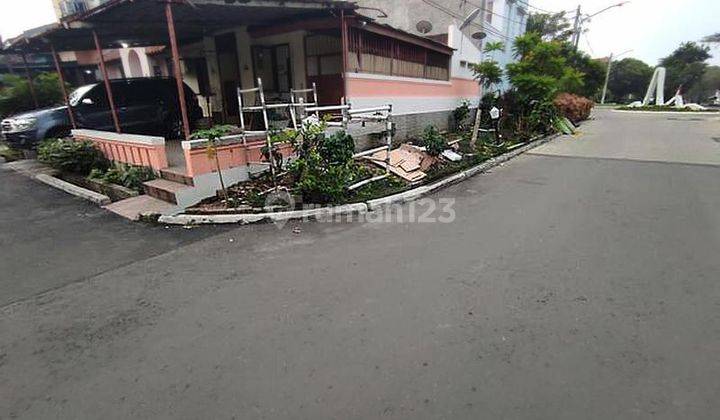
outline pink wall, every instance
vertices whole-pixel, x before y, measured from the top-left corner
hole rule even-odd
[[[133,142],[125,142],[121,140],[122,134],[111,133],[107,136],[113,139],[102,136],[102,132],[93,132],[92,134],[82,133],[75,131],[72,136],[77,140],[85,140],[92,141],[103,153],[111,161],[126,163],[132,165],[150,167],[156,170],[164,169],[168,167],[168,163],[164,144],[144,144]]]
[[[247,142],[247,150],[242,143],[231,144],[226,146],[218,147],[217,151],[221,169],[223,170],[243,166],[250,162],[259,162],[264,160],[262,156],[261,149],[265,146],[266,142],[264,139]],[[197,148],[193,149],[184,149],[187,175],[192,177],[208,173],[217,172],[215,159],[210,159],[207,155],[206,148]],[[292,154],[292,146],[288,144],[284,144],[280,146],[281,153],[286,157]]]
[[[406,80],[370,78],[364,78],[348,77],[348,97],[455,97],[459,98],[474,97],[478,97],[480,93],[480,87],[477,81],[457,78],[452,78],[450,83],[437,82],[433,82],[421,80],[416,81]]]

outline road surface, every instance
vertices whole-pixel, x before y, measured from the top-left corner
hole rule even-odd
[[[720,210],[720,126],[716,117],[620,114],[600,110],[579,137],[559,139],[488,173],[439,192],[433,199],[455,198],[453,223],[290,223],[281,230],[272,225],[236,228],[98,273],[0,308],[0,418],[36,418],[299,419],[708,419],[720,411]],[[19,281],[39,275],[34,267],[12,265],[2,274]],[[84,255],[58,262],[53,265],[83,264]],[[88,220],[94,229],[105,229],[106,219]],[[140,234],[120,229],[116,241]],[[116,245],[108,245],[106,259],[118,251]],[[47,236],[59,234],[48,220]],[[159,233],[148,229],[146,242]]]

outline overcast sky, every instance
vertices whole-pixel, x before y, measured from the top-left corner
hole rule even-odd
[[[631,49],[635,51],[624,55],[637,57],[653,65],[657,64],[658,59],[667,55],[684,41],[696,41],[709,34],[720,32],[720,0],[632,0],[628,5],[605,12],[593,19],[587,26],[589,32],[581,39],[581,48],[595,57],[607,56],[612,52],[617,54]],[[50,0],[0,0],[0,33],[4,39],[17,35],[26,29],[42,25],[54,21],[55,17]],[[529,0],[531,5],[550,11],[574,10],[580,2],[585,13],[594,13],[620,0]],[[715,47],[712,52],[715,57],[711,60],[715,64],[720,64],[720,48]]]
[[[630,49],[635,50],[622,57],[632,56],[643,60],[652,65],[656,65],[659,58],[666,56],[684,41],[697,41],[709,34],[720,32],[720,0],[634,0],[619,8],[612,9],[596,17],[586,26],[590,30],[581,39],[581,48],[595,57],[607,56],[611,53],[619,54]],[[578,4],[582,5],[583,13],[592,14],[610,5],[619,3],[619,0],[530,0],[531,5],[552,11],[573,10],[572,17]],[[720,64],[720,50],[716,46],[711,52],[714,56],[712,60],[713,64]]]

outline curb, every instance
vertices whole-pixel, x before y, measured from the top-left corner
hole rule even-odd
[[[163,216],[159,217],[158,222],[166,224],[179,225],[220,224],[239,224],[244,225],[265,222],[283,222],[291,220],[304,219],[318,219],[337,216],[348,215],[363,214],[368,211],[368,206],[364,203],[358,203],[346,205],[285,212],[253,214],[204,215],[195,215],[183,214],[172,216]]]
[[[485,172],[510,160],[532,149],[549,142],[563,135],[559,133],[542,138],[531,140],[523,146],[502,155],[490,159],[476,166],[429,185],[421,186],[405,192],[360,203],[331,207],[275,213],[245,214],[201,215],[182,214],[171,216],[161,216],[157,222],[173,225],[228,224],[239,224],[244,225],[265,222],[282,222],[291,220],[319,218],[348,215],[361,214],[395,204],[400,204],[416,200],[439,190],[458,183],[466,179]]]
[[[694,111],[648,111],[622,110],[614,109],[610,112],[621,113],[637,114],[654,115],[682,115],[691,116],[695,115],[708,116],[720,116],[720,112]]]
[[[80,187],[49,175],[43,174],[37,174],[34,178],[43,183],[52,187],[63,191],[74,196],[81,198],[94,203],[100,206],[110,205],[111,201],[108,196],[86,189]]]

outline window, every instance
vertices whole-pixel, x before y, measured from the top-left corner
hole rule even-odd
[[[488,23],[492,23],[493,19],[494,6],[494,2],[493,0],[489,0],[487,3],[485,13],[485,18]]]
[[[349,71],[417,78],[425,78],[439,80],[449,80],[449,70],[450,56],[425,47],[355,28],[351,28],[349,39]]]
[[[311,77],[342,74],[342,42],[339,36],[335,36],[318,34],[312,35],[306,37],[306,49],[307,75]]]

